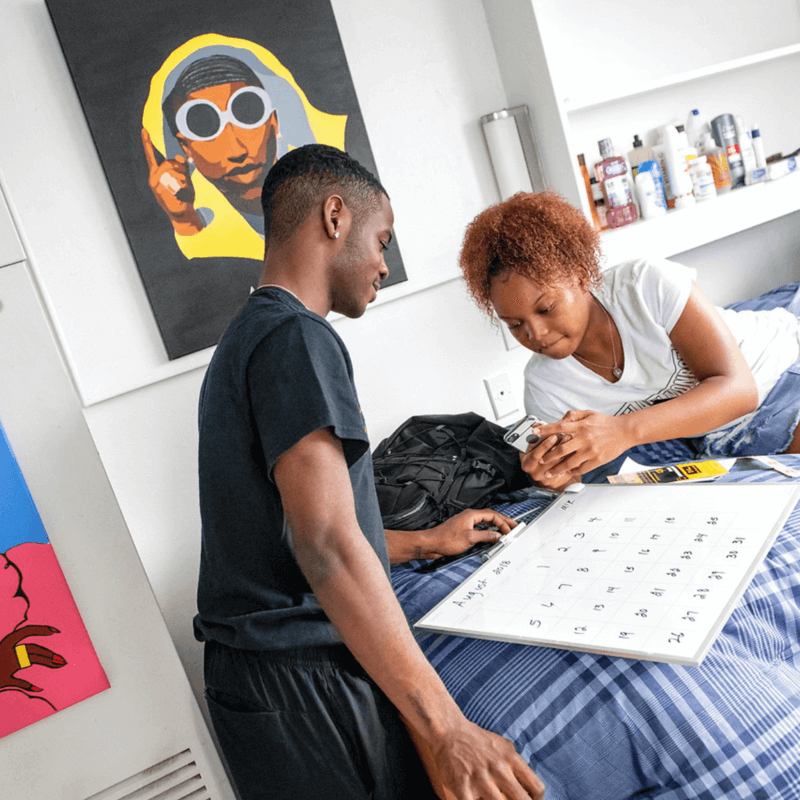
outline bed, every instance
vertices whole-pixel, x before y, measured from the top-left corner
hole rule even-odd
[[[714,646],[698,668],[444,635],[414,630],[419,644],[468,718],[512,740],[547,786],[547,800],[624,800],[628,798],[658,798],[662,800],[709,800],[741,798],[771,800],[800,799],[800,505],[795,508]],[[391,573],[395,590],[411,625],[481,565],[480,556],[474,556],[424,575],[414,571],[423,561],[396,566]],[[644,464],[678,463],[697,457],[683,442],[671,441],[636,448],[629,455]],[[740,459],[729,474],[716,479],[724,482],[791,480],[751,459]],[[550,502],[525,491],[504,497],[497,509],[513,517],[529,509],[531,519]],[[800,456],[778,456],[780,461],[800,469]]]
[[[419,644],[468,718],[512,740],[547,786],[547,800],[626,800],[631,797],[664,800],[800,800],[800,504],[792,513],[710,652],[698,668],[414,631]],[[392,583],[407,617],[412,625],[480,566],[480,556],[473,556],[424,575],[415,571],[421,561],[393,567]],[[625,454],[646,465],[678,463],[699,459],[692,441],[673,440],[637,447]],[[743,310],[783,306],[800,315],[800,284],[794,283],[731,306]],[[751,459],[739,459],[730,473],[717,479],[726,482],[791,480]],[[528,491],[507,496],[495,507],[512,517],[529,510],[524,522],[540,514],[548,501]],[[622,461],[622,457],[609,469],[600,469],[588,476],[590,482],[601,482]],[[778,460],[800,469],[800,456],[777,456]]]

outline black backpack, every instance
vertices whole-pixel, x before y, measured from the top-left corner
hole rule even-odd
[[[417,416],[411,417],[390,436],[379,444],[373,452],[374,475],[379,504],[385,528],[397,530],[421,530],[436,526],[465,508],[484,508],[490,505],[498,493],[513,491],[530,483],[519,465],[519,452],[503,441],[504,429],[477,414],[469,412],[464,414]]]

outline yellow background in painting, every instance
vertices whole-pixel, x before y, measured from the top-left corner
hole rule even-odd
[[[310,126],[317,141],[344,150],[347,116],[329,114],[313,107],[292,75],[269,50],[251,41],[208,33],[191,39],[173,51],[152,78],[149,93],[143,109],[142,123],[156,148],[163,156],[166,152],[161,105],[165,81],[183,60],[202,48],[219,45],[247,50],[254,54],[263,65],[288,82],[296,90],[304,108]],[[193,171],[192,180],[195,190],[195,207],[209,207],[214,213],[213,223],[194,236],[175,236],[178,245],[185,256],[190,259],[200,257],[240,257],[262,260],[264,252],[264,241],[230,204],[221,192],[197,171]]]

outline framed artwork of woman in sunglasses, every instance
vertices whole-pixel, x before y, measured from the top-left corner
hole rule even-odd
[[[260,190],[269,167],[291,148],[317,142],[345,149],[346,116],[328,114],[313,107],[290,73],[268,50],[250,41],[208,34],[192,39],[173,51],[153,78],[143,113],[142,140],[151,190],[174,230],[177,244],[188,258],[229,255],[261,259],[264,248]]]
[[[277,159],[295,147],[314,142],[338,146],[378,175],[330,0],[304,0],[300,4],[278,0],[144,0],[134,5],[95,0],[45,0],[70,70],[168,357],[174,359],[214,345],[258,281],[264,249],[260,190],[267,172]],[[395,237],[386,258],[391,273],[384,286],[407,280]]]

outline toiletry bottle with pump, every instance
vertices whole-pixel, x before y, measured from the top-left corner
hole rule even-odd
[[[711,169],[717,194],[723,193],[729,191],[732,187],[732,183],[730,175],[726,153],[724,149],[716,145],[711,133],[706,133],[700,150],[700,154],[705,156],[707,163]]]
[[[639,166],[642,162],[654,159],[652,148],[644,146],[637,133],[635,134],[631,149],[628,153],[628,162],[631,169],[631,178],[635,181]]]
[[[638,219],[638,211],[633,200],[633,194],[628,178],[628,171],[625,159],[616,154],[611,138],[602,139],[598,144],[602,160],[595,165],[596,175],[606,201],[607,211],[607,224],[614,229],[634,222]]]
[[[712,169],[707,162],[707,156],[700,155],[689,162],[689,172],[693,185],[693,193],[696,201],[700,203],[717,197]]]
[[[717,145],[725,149],[733,188],[743,185],[745,172],[740,148],[737,140],[733,114],[722,114],[711,120],[711,130]]]
[[[758,125],[754,125],[750,133],[752,143],[756,160],[756,168],[762,168],[766,167],[766,157],[763,142]]]
[[[579,154],[577,158],[582,178],[583,178],[590,211],[593,223],[596,230],[601,230],[600,221],[598,216],[589,175],[585,162],[585,158],[584,154]]]

